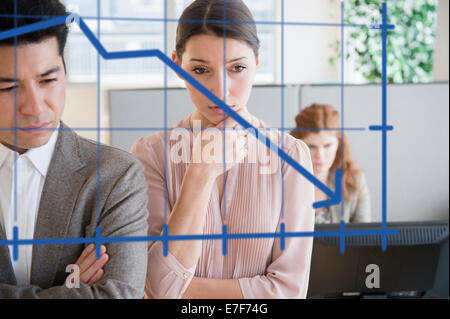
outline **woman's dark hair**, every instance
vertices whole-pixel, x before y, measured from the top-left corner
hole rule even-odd
[[[196,0],[183,11],[177,28],[176,45],[176,51],[177,55],[180,60],[184,52],[186,43],[189,38],[196,35],[205,34],[211,34],[220,37],[232,38],[246,42],[254,52],[256,57],[259,54],[260,42],[258,38],[256,26],[252,14],[242,0]]]
[[[1,0],[0,5],[0,32],[6,31],[14,28],[28,25],[50,19],[57,16],[64,16],[68,14],[64,5],[59,0]],[[40,30],[22,35],[17,37],[17,45],[33,43],[38,43],[52,37],[56,37],[58,44],[58,52],[60,56],[63,56],[64,49],[66,44],[68,32],[68,28],[66,24],[63,24],[49,28]],[[4,40],[0,40],[0,45],[14,45],[14,36]],[[14,18],[15,8],[15,1],[17,4],[17,19]]]

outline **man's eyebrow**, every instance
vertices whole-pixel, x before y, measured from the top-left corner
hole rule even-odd
[[[209,63],[209,61],[201,59],[196,58],[193,58],[189,60],[191,61],[203,63]],[[246,57],[241,57],[237,58],[227,61],[227,63],[231,63],[242,59],[249,59]]]
[[[45,77],[53,73],[56,73],[60,71],[60,67],[58,66],[53,68],[52,68],[45,72],[37,76],[38,78],[41,77]]]
[[[9,82],[13,83],[17,82],[14,78],[0,77],[0,82]]]

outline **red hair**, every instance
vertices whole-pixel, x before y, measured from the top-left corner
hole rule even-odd
[[[296,117],[296,128],[302,128],[299,130],[294,130],[290,132],[291,135],[299,139],[301,139],[312,133],[319,132],[315,129],[337,128],[329,133],[334,133],[338,140],[338,146],[335,159],[330,169],[331,177],[334,179],[336,169],[342,168],[342,177],[343,183],[342,188],[345,200],[350,200],[350,194],[357,192],[360,197],[360,191],[355,178],[362,172],[357,167],[355,163],[351,158],[350,151],[350,145],[346,135],[343,131],[339,130],[340,126],[340,119],[339,112],[330,105],[318,104],[313,104],[300,111],[300,112]],[[342,163],[342,139],[343,141],[343,166]],[[308,128],[314,130],[307,130]]]

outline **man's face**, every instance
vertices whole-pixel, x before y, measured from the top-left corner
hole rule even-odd
[[[32,148],[36,148],[45,145],[58,125],[64,108],[65,100],[66,79],[62,59],[58,52],[58,44],[56,38],[52,37],[38,43],[17,45],[17,58],[16,65],[17,71],[15,79],[15,54],[14,46],[0,45],[0,142],[13,150],[15,144],[19,153],[23,153]],[[15,117],[18,130],[16,143],[14,137]]]

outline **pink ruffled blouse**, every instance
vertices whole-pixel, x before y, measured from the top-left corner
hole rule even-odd
[[[222,240],[203,240],[202,245],[202,252],[197,264],[189,269],[182,266],[173,255],[163,256],[162,241],[149,243],[148,251],[147,294],[156,298],[181,298],[193,277],[237,279],[244,298],[305,298],[308,286],[313,237],[285,238],[285,248],[281,251],[279,238],[232,239],[227,241],[227,255],[222,254]],[[243,163],[237,164],[227,172],[223,198],[219,200],[218,186],[213,187],[208,207],[203,234],[222,234],[222,224],[227,224],[227,233],[272,233],[280,231],[280,224],[284,223],[286,232],[311,232],[314,228],[314,212],[312,205],[314,198],[314,187],[308,180],[286,163],[282,163],[279,157],[249,133],[247,145],[249,154]],[[176,202],[189,161],[192,144],[193,134],[188,117],[177,124],[174,129],[167,132],[166,148],[163,131],[141,138],[134,143],[131,152],[144,164],[146,180],[148,184],[149,236],[159,236],[165,223],[165,204],[168,217]],[[258,127],[288,154],[312,174],[312,165],[309,151],[306,145],[292,136],[271,130],[260,120],[253,118],[252,123]],[[164,173],[164,154],[166,150],[166,177]]]

